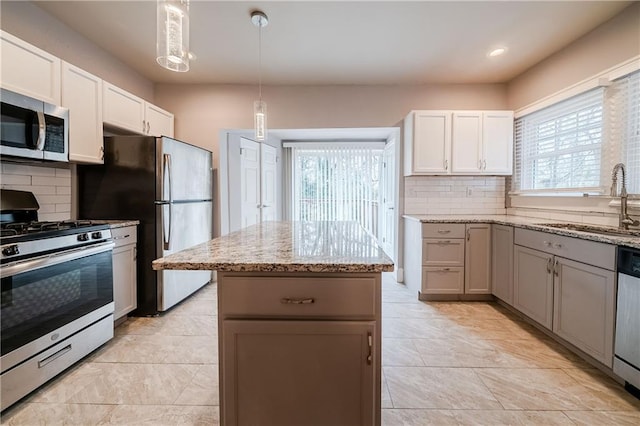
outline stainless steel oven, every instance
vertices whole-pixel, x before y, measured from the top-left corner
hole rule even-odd
[[[6,155],[39,160],[68,161],[68,129],[69,113],[68,109],[57,106],[4,89],[0,89],[0,110],[1,114],[0,129],[0,155]]]
[[[0,246],[0,330],[1,410],[5,409],[112,338],[114,309],[112,255],[114,246],[108,226],[84,221],[44,222],[31,221],[36,211],[28,208],[36,199],[18,191],[2,190],[0,204],[22,207],[17,210],[2,210],[2,219],[19,217],[30,220],[25,222],[11,221],[1,223]]]

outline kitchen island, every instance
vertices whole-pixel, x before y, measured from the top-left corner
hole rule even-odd
[[[154,261],[153,269],[191,269],[218,271],[218,320],[220,403],[221,425],[263,424],[294,425],[380,425],[381,367],[381,271],[393,271],[393,264],[370,234],[355,222],[264,222]]]

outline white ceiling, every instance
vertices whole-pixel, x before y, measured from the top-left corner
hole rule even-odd
[[[269,17],[269,25],[263,29],[263,83],[268,84],[390,84],[439,83],[489,83],[506,82],[617,14],[632,2],[602,1],[521,2],[517,1],[486,2],[426,1],[401,2],[329,1],[192,1],[190,7],[191,49],[197,56],[188,73],[176,73],[166,70],[155,64],[156,1],[39,1],[35,3],[154,82],[193,83],[257,83],[258,31],[250,22],[250,11],[261,8]],[[486,52],[494,46],[506,46],[510,50],[502,57],[488,58]]]

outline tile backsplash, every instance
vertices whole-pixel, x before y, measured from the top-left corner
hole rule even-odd
[[[38,220],[46,221],[68,220],[71,216],[71,169],[27,164],[0,162],[0,184],[3,189],[11,189],[33,192],[40,206],[38,213]]]
[[[435,214],[505,214],[505,178],[497,176],[422,176],[405,178],[405,186],[404,213],[418,215]]]

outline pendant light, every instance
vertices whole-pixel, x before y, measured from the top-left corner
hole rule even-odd
[[[163,67],[169,70],[177,72],[185,72],[189,70],[189,0],[157,0],[157,62]]]
[[[267,105],[262,99],[261,81],[262,83],[261,73],[262,53],[261,55],[262,37],[262,28],[268,24],[268,16],[263,12],[258,10],[251,13],[251,20],[254,26],[258,27],[259,42],[258,51],[258,66],[259,88],[259,99],[254,102],[254,116],[255,140],[259,141],[263,141],[266,139],[267,127]]]

